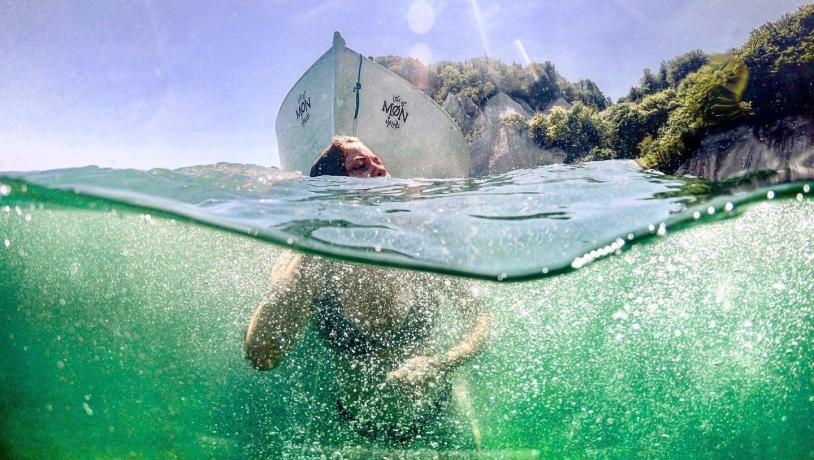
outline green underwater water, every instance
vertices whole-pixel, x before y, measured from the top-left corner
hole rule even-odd
[[[258,374],[242,357],[242,339],[250,315],[268,289],[271,268],[282,250],[266,242],[150,210],[66,194],[31,197],[12,195],[0,201],[0,358],[0,458],[693,458],[810,458],[814,453],[814,203],[804,195],[746,205],[740,213],[627,244],[626,250],[560,275],[519,283],[477,282],[494,317],[492,338],[484,353],[458,371],[468,391],[469,408],[453,407],[422,438],[405,444],[369,441],[355,433],[337,414],[330,352],[312,330],[298,343],[278,369]],[[406,283],[416,275],[404,270]]]

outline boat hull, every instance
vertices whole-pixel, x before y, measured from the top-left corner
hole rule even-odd
[[[336,33],[333,46],[315,62],[297,82],[284,100],[277,118],[277,134],[280,160],[283,168],[308,173],[312,164],[334,135],[355,135],[382,158],[390,173],[396,177],[466,177],[469,171],[469,155],[466,143],[457,124],[442,108],[420,90],[397,75],[356,52],[347,48],[340,36]]]

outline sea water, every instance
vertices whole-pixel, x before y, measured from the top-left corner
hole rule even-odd
[[[144,171],[90,168],[6,175],[0,180],[0,383],[0,458],[577,458],[809,457],[814,454],[814,207],[810,183],[763,186],[753,176],[722,185],[643,172],[628,162],[604,162],[575,166],[551,166],[480,179],[364,181],[347,178],[306,178],[239,165]],[[338,417],[330,351],[310,329],[277,369],[259,374],[242,358],[242,341],[249,316],[268,290],[271,268],[284,248],[404,271],[405,283],[419,270],[473,278],[493,316],[491,340],[483,353],[456,373],[459,404],[444,416],[463,428],[399,443],[363,438]]]

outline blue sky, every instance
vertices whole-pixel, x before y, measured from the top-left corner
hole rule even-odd
[[[222,161],[278,165],[274,120],[286,92],[309,65],[330,46],[333,30],[341,31],[350,47],[366,55],[415,54],[434,61],[488,55],[505,61],[525,63],[518,41],[532,61],[550,60],[567,79],[591,78],[614,101],[636,83],[644,67],[657,68],[660,62],[695,48],[717,53],[742,44],[752,29],[806,3],[799,0],[581,0],[564,1],[424,0],[377,2],[357,0],[297,1],[122,1],[100,0],[84,2],[0,0],[0,171],[46,169],[93,164],[119,168],[173,167]]]

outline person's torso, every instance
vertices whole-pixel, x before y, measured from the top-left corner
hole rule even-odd
[[[350,264],[327,263],[323,272],[324,279],[322,291],[315,297],[315,306],[320,334],[329,346],[343,353],[359,357],[386,353],[399,355],[408,354],[421,347],[429,335],[434,323],[438,307],[433,287],[428,282],[428,277],[404,272]]]

